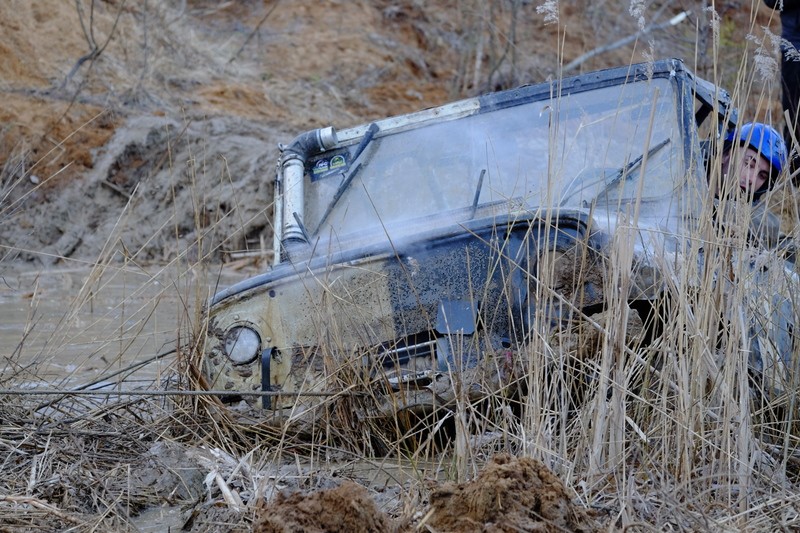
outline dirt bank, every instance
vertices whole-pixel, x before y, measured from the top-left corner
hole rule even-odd
[[[424,4],[412,1],[255,1],[219,3],[201,0],[177,0],[131,4],[117,0],[52,3],[44,0],[12,0],[3,6],[0,80],[0,221],[1,257],[44,265],[101,260],[166,261],[177,257],[231,259],[241,252],[269,248],[271,204],[276,145],[309,128],[331,125],[342,128],[377,118],[429,107],[456,98],[552,78],[565,67],[572,73],[656,57],[681,56],[694,64],[695,45],[708,48],[713,41],[714,17],[688,2],[623,6],[603,1],[586,6],[577,0],[544,3],[448,1]],[[763,7],[755,16],[749,4],[720,7],[717,31],[720,53],[718,75],[730,82],[743,52],[753,54],[765,25],[777,26]],[[701,73],[714,74],[702,52],[695,66]],[[621,37],[633,36],[643,27],[647,32],[623,45],[610,47]],[[666,21],[685,10],[690,16],[673,27]]]

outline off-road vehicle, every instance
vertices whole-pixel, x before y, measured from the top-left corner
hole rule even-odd
[[[689,245],[701,221],[701,208],[709,194],[704,156],[708,142],[721,137],[738,120],[725,91],[693,75],[681,61],[672,59],[611,69],[490,94],[342,130],[327,127],[303,133],[281,148],[275,185],[273,268],[215,294],[207,310],[208,326],[202,363],[203,387],[223,393],[223,401],[245,401],[276,422],[312,416],[326,394],[365,393],[371,399],[364,416],[381,416],[404,411],[423,413],[458,401],[512,388],[526,368],[524,347],[539,341],[561,323],[602,310],[611,298],[619,298],[640,312],[663,291],[663,267],[672,260],[703,247]],[[631,274],[621,281],[606,278],[611,262]],[[272,391],[262,398],[240,394],[253,391]]]

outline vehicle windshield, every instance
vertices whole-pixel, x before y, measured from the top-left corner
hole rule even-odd
[[[383,136],[379,132],[349,168],[315,177],[311,171],[306,179],[306,226],[313,236],[339,238],[372,232],[403,231],[397,228],[417,228],[413,221],[451,217],[456,223],[479,216],[546,207],[613,210],[640,194],[642,200],[671,197],[683,175],[682,154],[675,91],[668,79],[655,79],[570,94],[424,126]]]

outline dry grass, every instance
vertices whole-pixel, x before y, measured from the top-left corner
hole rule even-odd
[[[164,267],[153,270],[138,266],[135,249],[120,265],[113,241],[84,278],[52,331],[39,333],[39,305],[57,290],[32,281],[25,324],[0,376],[1,387],[21,392],[0,397],[0,459],[0,517],[8,530],[136,530],[135,515],[150,506],[194,504],[210,500],[236,512],[228,517],[232,527],[247,528],[258,501],[282,487],[316,489],[338,475],[355,479],[374,489],[376,477],[396,491],[383,508],[401,521],[412,522],[430,490],[425,480],[472,480],[489,457],[499,452],[541,459],[562,479],[579,505],[600,511],[598,523],[610,529],[750,531],[792,529],[800,519],[796,495],[800,473],[796,367],[755,376],[749,363],[750,316],[773,314],[775,301],[754,301],[753,290],[763,295],[784,283],[795,283],[773,258],[744,244],[747,217],[725,226],[711,224],[713,206],[702,206],[700,226],[682,257],[658,257],[664,277],[665,293],[641,325],[624,298],[610,298],[603,313],[586,316],[580,303],[552,290],[556,261],[530,274],[541,302],[572,307],[576,319],[551,332],[547,315],[534,316],[524,342],[509,348],[516,356],[510,368],[482,367],[471,379],[489,385],[477,398],[456,372],[450,379],[456,401],[421,416],[405,411],[393,419],[361,416],[388,402],[360,367],[335,340],[322,348],[333,397],[316,399],[314,425],[276,427],[267,421],[230,410],[213,396],[131,397],[26,394],[31,386],[63,389],[75,385],[66,369],[56,378],[44,378],[63,350],[88,335],[99,339],[74,363],[76,376],[89,368],[112,388],[192,391],[200,388],[205,320],[202,309],[218,279],[208,261],[225,242],[204,242],[202,234]],[[463,12],[473,26],[487,25],[483,38],[461,48],[457,91],[471,90],[476,79],[515,80],[522,68],[501,39],[516,13],[503,9],[483,15],[472,3],[462,2]],[[751,116],[774,117],[774,87],[759,75],[759,57],[745,50],[734,61],[713,45],[697,62],[700,73],[732,90],[734,100]],[[605,260],[604,293],[623,294],[631,281],[633,220],[622,224],[613,255]],[[164,333],[156,311],[166,305],[172,310],[169,333],[176,339],[177,355],[143,385],[134,361],[163,351],[155,340],[143,346],[136,341]],[[118,302],[93,310],[104,292],[121,286]],[[497,39],[489,65],[478,63],[476,49],[489,46]],[[10,169],[16,156],[2,169],[2,188],[21,178]],[[714,42],[714,24],[697,30],[699,40]],[[580,254],[573,259],[575,271],[588,275],[588,263]],[[168,477],[178,465],[194,471],[190,477]],[[205,213],[197,208],[195,226],[208,226]],[[193,182],[193,205],[205,204]],[[797,346],[792,346],[792,365],[800,360]],[[786,295],[797,315],[794,291]]]

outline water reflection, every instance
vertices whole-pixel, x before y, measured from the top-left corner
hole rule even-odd
[[[218,267],[214,273],[174,268],[106,268],[102,269],[81,269],[38,271],[3,271],[0,283],[0,350],[5,360],[0,375],[1,386],[34,386],[73,387],[92,382],[173,349],[178,341],[187,342],[198,322],[203,305],[218,286],[223,286],[241,278],[241,273],[222,274]],[[130,372],[124,372],[112,380],[124,378],[126,385],[144,384],[160,378],[174,361],[174,355],[169,355]]]

